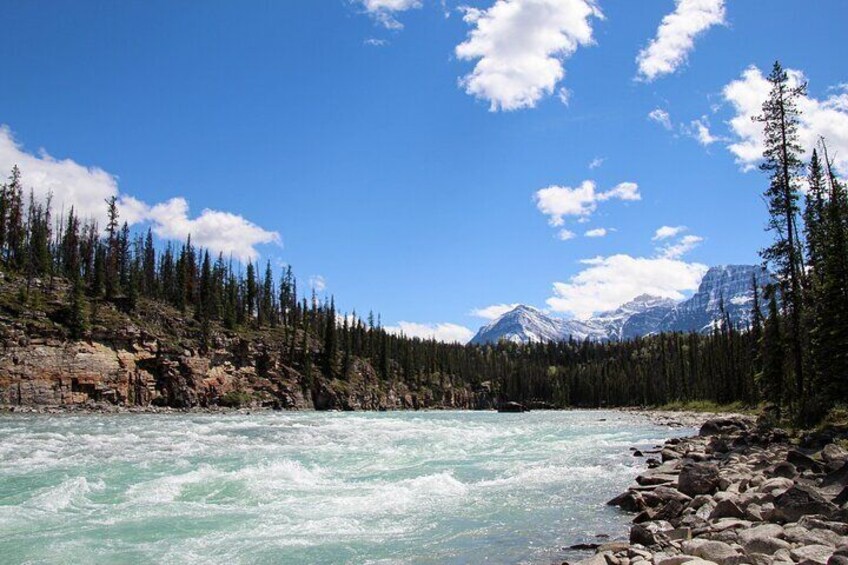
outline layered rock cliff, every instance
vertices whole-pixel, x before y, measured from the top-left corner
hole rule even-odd
[[[84,406],[98,403],[118,406],[187,408],[223,406],[243,406],[285,409],[356,410],[416,409],[437,407],[479,409],[493,407],[493,394],[486,382],[474,390],[438,381],[411,388],[406,383],[381,380],[368,362],[355,358],[345,378],[329,378],[310,367],[310,376],[288,362],[281,328],[239,333],[217,328],[209,345],[200,347],[194,320],[158,303],[145,301],[130,315],[109,303],[92,305],[93,326],[83,340],[71,339],[64,323],[68,290],[59,283],[35,281],[25,293],[22,280],[7,277],[0,278],[0,406]]]

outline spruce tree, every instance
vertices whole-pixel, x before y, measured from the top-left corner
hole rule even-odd
[[[774,267],[783,292],[781,296],[788,314],[787,338],[790,348],[794,380],[794,395],[799,404],[797,416],[803,417],[803,400],[805,396],[804,355],[805,334],[803,320],[803,275],[802,252],[797,224],[799,209],[799,189],[797,179],[802,175],[803,165],[801,158],[802,151],[798,139],[800,112],[798,108],[798,99],[806,94],[805,84],[793,85],[787,72],[776,62],[768,78],[771,88],[769,96],[763,105],[763,113],[753,119],[763,124],[765,149],[760,169],[770,175],[770,185],[764,194],[769,212],[769,229],[773,232],[774,242],[761,252],[764,259]]]

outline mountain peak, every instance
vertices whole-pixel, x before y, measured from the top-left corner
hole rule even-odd
[[[470,343],[474,344],[495,343],[504,340],[520,343],[591,339],[596,341],[625,339],[671,331],[708,331],[720,320],[722,307],[734,324],[743,325],[749,321],[752,298],[752,282],[754,277],[762,287],[771,280],[771,275],[760,265],[717,265],[709,268],[701,281],[697,292],[687,299],[680,301],[644,293],[610,311],[599,313],[587,320],[569,320],[553,317],[532,306],[520,304],[479,330]]]

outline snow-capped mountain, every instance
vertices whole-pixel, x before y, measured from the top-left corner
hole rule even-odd
[[[750,320],[753,297],[753,281],[755,277],[762,288],[771,280],[771,275],[762,266],[740,265],[711,267],[703,278],[696,293],[688,299],[676,305],[662,323],[663,331],[710,331],[722,318],[721,310],[722,304],[734,325],[744,324]]]
[[[573,335],[575,339],[583,340],[587,338],[595,340],[605,339],[606,335],[599,327],[577,320],[566,320],[549,316],[540,310],[529,306],[521,305],[504,314],[489,324],[481,328],[470,343],[474,344],[495,343],[504,340],[520,343],[558,341]]]
[[[744,326],[750,319],[753,296],[753,282],[755,277],[761,287],[770,281],[770,274],[760,266],[744,265],[715,266],[708,270],[695,293],[687,299],[678,302],[671,299],[647,295],[641,295],[611,311],[600,313],[587,320],[566,320],[551,316],[533,307],[520,305],[480,329],[470,343],[475,344],[494,343],[504,340],[521,343],[559,341],[571,338],[578,340],[589,339],[595,341],[612,340],[616,341],[668,331],[709,331],[722,320],[722,305],[734,326]]]
[[[674,308],[676,301],[672,299],[643,294],[626,303],[614,310],[598,314],[591,319],[592,323],[603,328],[608,339],[619,340],[656,333],[664,317]]]

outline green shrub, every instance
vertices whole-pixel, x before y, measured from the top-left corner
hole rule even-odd
[[[218,403],[220,406],[236,408],[249,405],[253,399],[252,395],[246,392],[237,390],[235,391],[231,391],[221,396]]]

